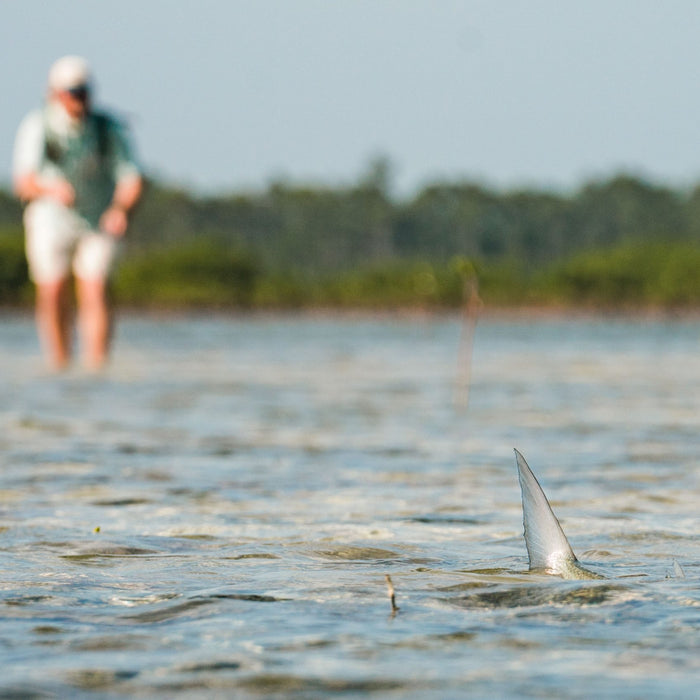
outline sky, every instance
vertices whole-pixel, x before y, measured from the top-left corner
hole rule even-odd
[[[498,189],[530,188],[568,190],[624,172],[672,187],[690,187],[700,182],[700,3],[695,0],[273,0],[63,0],[59,2],[25,0],[0,4],[2,106],[0,113],[0,186],[10,185],[13,137],[24,113],[42,103],[49,64],[64,54],[81,54],[90,61],[97,81],[96,103],[121,113],[130,123],[140,160],[149,176],[203,195],[256,191],[280,181],[301,185],[344,186],[359,181],[377,158],[388,158],[394,194],[409,197],[432,182],[474,181]]]

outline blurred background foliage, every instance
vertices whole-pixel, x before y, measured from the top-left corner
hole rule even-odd
[[[526,190],[501,192],[470,182],[432,183],[404,202],[390,196],[390,164],[379,158],[356,183],[345,187],[306,187],[275,181],[265,191],[202,197],[152,180],[134,218],[114,284],[117,300],[125,306],[159,308],[215,307],[226,308],[394,308],[398,307],[453,308],[463,304],[467,280],[477,276],[483,302],[493,306],[560,305],[593,308],[700,307],[700,187],[680,192],[625,174],[586,184],[571,194]],[[8,191],[0,191],[0,304],[25,306],[32,298],[23,251],[20,207]]]

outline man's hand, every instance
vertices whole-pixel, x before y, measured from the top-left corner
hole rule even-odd
[[[72,185],[68,181],[60,179],[44,186],[44,194],[69,208],[73,206],[75,202],[75,191]]]
[[[100,230],[119,238],[125,234],[128,226],[128,213],[137,203],[142,193],[143,183],[139,174],[120,180],[116,185],[111,206],[102,214],[100,221]]]
[[[121,207],[117,205],[111,205],[102,215],[99,224],[101,230],[117,238],[122,237],[126,232],[128,224],[128,217],[126,211]]]
[[[75,203],[75,191],[72,185],[64,179],[58,179],[47,182],[43,180],[35,173],[28,173],[17,178],[14,185],[15,192],[19,198],[27,202],[43,197],[50,198],[71,209]]]

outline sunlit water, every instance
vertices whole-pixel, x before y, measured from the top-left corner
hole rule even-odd
[[[123,318],[119,323],[112,366],[101,378],[74,371],[58,379],[43,372],[31,319],[4,314],[0,324],[0,531],[2,554],[0,589],[0,696],[43,697],[381,697],[696,698],[700,676],[700,480],[698,425],[700,401],[700,321],[481,320],[476,330],[468,408],[459,411],[466,358],[458,318]],[[607,578],[599,581],[568,581],[529,572],[513,446],[522,451],[540,480],[581,561]],[[399,611],[392,612],[385,575],[391,575]]]

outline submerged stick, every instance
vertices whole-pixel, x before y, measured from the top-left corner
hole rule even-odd
[[[455,404],[460,410],[466,410],[468,405],[471,377],[471,368],[475,329],[479,313],[483,305],[478,292],[478,280],[476,272],[472,271],[465,279],[463,295],[464,302],[463,319],[459,358],[459,371],[456,385]]]
[[[391,578],[389,574],[386,574],[385,577],[387,585],[388,592],[391,604],[391,611],[393,617],[400,608],[396,605],[396,600],[394,587]]]

